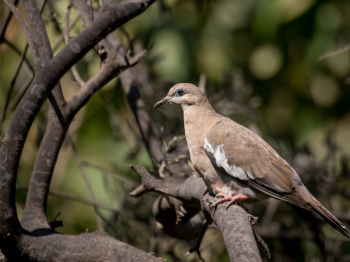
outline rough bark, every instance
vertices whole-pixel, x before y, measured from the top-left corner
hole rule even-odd
[[[237,205],[232,205],[226,210],[226,204],[220,204],[214,208],[211,204],[215,202],[215,199],[208,190],[203,181],[197,174],[190,177],[182,184],[172,183],[166,182],[152,177],[144,167],[134,166],[131,168],[140,175],[143,184],[129,195],[139,196],[147,192],[153,191],[161,194],[165,196],[170,196],[182,201],[182,213],[184,213],[182,222],[184,223],[190,220],[196,212],[189,212],[201,209],[208,223],[215,223],[218,227],[223,236],[228,253],[230,257],[231,261],[249,262],[254,261],[261,261],[260,255],[252,228],[246,211]]]
[[[11,121],[0,150],[0,246],[1,250],[8,260],[27,261],[118,261],[126,260],[133,261],[158,261],[145,252],[118,241],[103,233],[84,234],[76,236],[61,235],[52,230],[47,223],[45,214],[47,195],[55,162],[66,132],[72,119],[76,113],[96,91],[113,78],[123,69],[136,63],[145,55],[139,55],[134,58],[124,57],[123,61],[118,60],[101,69],[98,74],[89,81],[72,101],[66,105],[64,100],[60,93],[51,95],[51,91],[57,85],[60,78],[80,59],[103,38],[118,27],[144,11],[154,0],[127,0],[120,3],[110,2],[103,6],[93,22],[84,30],[56,56],[52,59],[52,53],[48,45],[46,32],[42,34],[43,25],[35,1],[24,2],[24,8],[29,26],[22,23],[24,29],[33,54],[37,72],[31,85],[19,104]],[[28,132],[35,117],[44,101],[48,96],[53,108],[50,112],[50,123],[38,155],[38,160],[36,164],[30,184],[30,195],[28,195],[28,207],[22,222],[25,226],[24,229],[18,221],[15,204],[15,183],[19,161]],[[13,4],[7,2],[13,11]]]

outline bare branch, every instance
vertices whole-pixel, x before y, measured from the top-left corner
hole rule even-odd
[[[73,0],[69,0],[68,3],[66,15],[64,21],[64,35],[66,46],[69,42],[69,22],[70,10],[72,6]],[[82,86],[84,85],[84,81],[81,78],[74,64],[71,69],[73,74],[75,78],[75,79],[80,86]]]
[[[94,93],[100,89],[111,80],[125,67],[131,66],[136,63],[145,56],[146,52],[145,51],[131,58],[129,57],[130,62],[123,60],[112,61],[107,64],[103,64],[99,72],[84,85],[67,105],[67,113],[64,120],[60,119],[60,111],[56,109],[56,114],[50,111],[49,123],[39,150],[39,154],[46,157],[37,158],[32,175],[27,198],[26,208],[21,221],[23,225],[30,226],[31,229],[49,227],[46,220],[46,204],[49,186],[54,167],[57,159],[58,153],[64,140],[66,133],[71,122],[78,111],[90,98]],[[41,186],[38,186],[36,181],[41,181],[45,187]],[[43,192],[39,195],[43,198],[37,198],[38,192]],[[57,138],[54,140],[50,139],[53,137]]]
[[[11,11],[15,16],[20,24],[25,34],[27,39],[30,39],[30,31],[21,15],[16,7],[14,3],[13,3],[8,0],[3,0],[6,5],[8,6]]]
[[[17,94],[12,100],[8,106],[6,110],[4,115],[4,119],[8,116],[17,105],[19,103],[23,96],[25,92],[26,92],[34,78],[34,76],[30,77],[29,77],[25,83],[22,86],[19,90],[20,90]]]
[[[0,199],[3,204],[0,207],[0,220],[4,222],[0,226],[0,246],[2,251],[8,257],[14,260],[21,260],[26,259],[40,261],[45,261],[47,256],[60,261],[66,260],[65,256],[71,252],[77,253],[77,259],[85,261],[104,260],[115,260],[122,261],[124,256],[132,255],[132,261],[157,261],[143,252],[124,244],[119,244],[119,242],[107,236],[100,237],[95,233],[97,244],[89,237],[69,236],[59,235],[47,228],[40,229],[24,234],[21,226],[18,221],[15,204],[15,186],[18,164],[29,129],[36,115],[45,99],[62,76],[98,42],[109,33],[146,9],[155,0],[127,0],[119,3],[114,3],[104,7],[91,25],[83,31],[58,54],[38,70],[34,80],[18,106],[11,121],[0,150]],[[43,189],[39,195],[45,197],[38,202],[46,201],[45,193],[49,187],[52,173],[62,141],[70,122],[68,116],[67,125],[58,130],[58,136],[46,137],[48,139],[54,138],[60,140],[56,143],[54,151],[46,150],[42,151],[43,155],[37,159],[41,158],[42,162],[37,167],[44,167],[37,169],[43,180],[31,180],[31,184]],[[45,248],[45,252],[32,252],[34,238],[36,244]],[[65,252],[57,252],[57,246],[50,244],[57,242],[60,238],[60,247],[65,248]],[[56,115],[50,115],[49,120],[58,122],[57,126],[61,125]],[[34,194],[31,198],[26,201],[36,203]],[[45,210],[42,210],[44,220],[42,224],[46,222]],[[42,203],[38,204],[37,209],[41,209]],[[90,252],[83,252],[87,247]],[[21,251],[17,251],[20,243]],[[50,170],[50,172],[42,171],[40,170]],[[41,238],[35,238],[38,234]],[[53,156],[48,153],[53,152]]]
[[[122,59],[114,60],[103,64],[97,74],[94,76],[84,85],[81,88],[73,98],[68,102],[69,114],[74,114],[84,105],[85,105],[90,98],[91,97],[108,82],[115,77],[124,69],[137,64],[140,60],[144,58],[147,52],[144,49],[144,51],[132,57],[128,56],[128,55]]]
[[[205,222],[201,233],[196,242],[189,250],[185,255],[187,257],[194,252],[196,252],[200,261],[204,262],[204,260],[201,256],[200,249],[200,245],[204,236],[205,233],[208,227],[208,224]]]
[[[131,167],[141,176],[142,184],[147,191],[154,191],[164,195],[172,196],[182,201],[183,205],[189,210],[189,207],[196,208],[201,207],[206,219],[209,224],[213,222],[217,225],[223,236],[227,250],[229,254],[231,261],[261,261],[260,255],[252,228],[246,212],[242,208],[237,205],[232,205],[226,210],[225,205],[220,204],[215,207],[211,204],[215,202],[215,198],[210,195],[208,190],[202,179],[195,175],[188,178],[184,183],[180,184],[169,183],[156,179],[149,174],[145,168],[136,166]]]
[[[28,23],[30,32],[31,34],[31,38],[26,40],[29,42],[31,49],[35,65],[37,71],[42,70],[46,65],[46,63],[52,59],[53,55],[48,37],[45,26],[41,18],[41,14],[46,4],[47,0],[44,0],[39,10],[37,4],[35,0],[23,0],[22,3]],[[59,83],[58,83],[52,91],[52,96],[48,94],[48,98],[50,102],[52,109],[54,109],[60,120],[62,120],[61,112],[65,104],[66,103]]]
[[[65,35],[63,32],[60,37],[57,41],[52,49],[53,52],[55,52],[63,41],[65,40]],[[80,19],[80,15],[79,13],[70,25],[69,24],[68,32],[70,32],[70,31],[76,24],[79,20]]]
[[[140,94],[137,83],[134,79],[132,70],[128,69],[120,75],[121,82],[125,93],[127,97],[129,104],[134,114],[147,150],[152,160],[153,165],[155,169],[158,169],[160,165],[164,158],[164,155],[162,151],[158,140],[154,132],[152,127],[150,118],[147,111],[146,106]]]
[[[9,10],[6,15],[5,18],[2,23],[0,27],[0,44],[3,39],[5,34],[5,32],[10,21],[13,13],[11,12],[13,11]],[[14,6],[16,6],[18,2],[18,0],[15,0],[13,3]]]
[[[81,174],[88,189],[92,202],[96,203],[96,199],[92,188],[90,183],[84,170],[84,166],[82,161],[78,154],[74,144],[70,137],[68,135],[67,140],[68,140],[73,152],[74,157],[78,165],[79,170]],[[96,206],[94,206],[95,213],[108,224],[109,224],[107,220],[103,218],[103,217],[100,212]],[[114,227],[110,225],[109,225],[113,230]]]
[[[127,212],[129,211],[123,210],[121,211],[120,209],[111,207],[102,203],[81,197],[73,195],[72,194],[56,190],[50,189],[49,195],[74,201],[98,208],[99,208],[115,213],[125,215],[130,217],[134,216],[132,212]],[[16,189],[18,190],[28,191],[28,188],[17,184]]]
[[[319,61],[322,61],[336,55],[350,50],[350,44],[346,44],[348,45],[345,45],[339,48],[328,52],[324,54],[319,57]]]
[[[108,175],[121,181],[128,185],[136,187],[138,184],[135,182],[131,180],[124,176],[117,174],[114,172],[106,169],[87,162],[83,162],[84,165],[87,166],[91,167],[95,169],[99,170],[104,173],[108,174]]]
[[[4,42],[13,49],[16,53],[20,55],[20,59],[17,66],[15,75],[11,83],[15,81],[22,64],[25,66],[26,70],[30,77],[34,77],[34,69],[26,58],[26,53],[28,49],[29,46],[27,42],[26,43],[24,47],[22,52],[13,44],[6,38],[3,38]]]
[[[157,170],[164,157],[164,155],[151,125],[151,121],[146,108],[145,104],[140,95],[137,84],[134,80],[133,74],[131,68],[121,73],[120,77],[124,91],[127,97],[130,106],[133,111],[145,144],[152,161],[154,168]],[[101,44],[104,48],[107,54],[107,61],[110,61],[116,58],[121,59],[127,54],[114,34],[110,34]],[[76,0],[77,5],[83,21],[86,28],[91,22],[91,18],[89,14],[89,8],[83,0]],[[105,6],[108,2],[104,2]]]
[[[30,79],[34,79],[34,71],[30,64],[25,58],[26,53],[28,48],[28,43],[26,43],[24,49],[22,53],[9,41],[5,38],[4,37],[4,42],[7,44],[14,50],[19,54],[21,55],[20,60],[18,64],[16,69],[15,74],[11,83],[9,90],[8,90],[3,112],[0,119],[0,131],[1,129],[2,123],[6,117],[7,116],[6,112],[15,83],[16,80],[19,74],[22,64],[23,62],[25,66],[29,75]]]

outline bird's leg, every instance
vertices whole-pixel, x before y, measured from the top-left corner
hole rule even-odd
[[[226,209],[227,208],[234,203],[238,201],[247,199],[250,197],[248,196],[243,194],[239,194],[235,196],[229,196],[223,193],[220,193],[216,195],[219,196],[223,197],[222,198],[214,203],[213,206],[219,205],[217,204],[227,201],[231,201],[226,205]]]

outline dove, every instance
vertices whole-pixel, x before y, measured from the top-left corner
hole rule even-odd
[[[201,177],[210,191],[220,199],[215,202],[213,206],[228,201],[227,207],[234,203],[255,203],[264,199],[271,197],[288,202],[308,211],[314,210],[332,226],[345,236],[350,238],[350,233],[347,228],[320,203],[309,191],[304,185],[296,172],[271,146],[255,133],[230,119],[217,113],[213,108],[205,95],[197,86],[187,83],[179,83],[172,87],[164,98],[155,104],[154,109],[166,104],[176,104],[181,106],[183,111],[185,133],[192,163],[196,171]]]

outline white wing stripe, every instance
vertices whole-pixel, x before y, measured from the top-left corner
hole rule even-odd
[[[234,165],[230,166],[227,159],[225,154],[224,147],[222,144],[218,146],[217,146],[216,150],[214,150],[212,145],[209,143],[207,139],[205,139],[204,149],[213,154],[216,162],[216,166],[224,168],[227,173],[228,174],[236,178],[243,180],[248,180],[249,178],[253,179],[254,178],[249,172],[247,173],[241,168]]]

